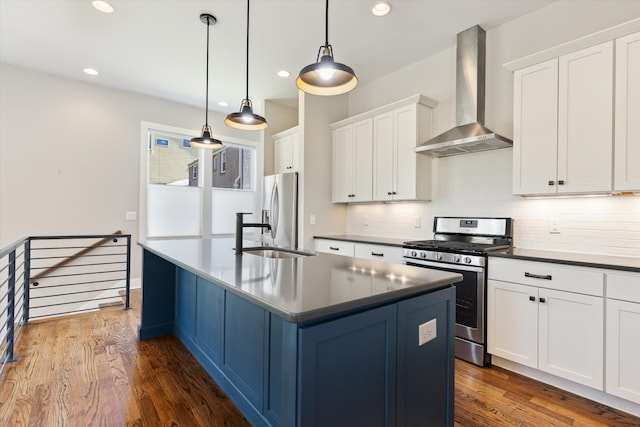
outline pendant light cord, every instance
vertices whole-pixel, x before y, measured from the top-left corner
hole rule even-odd
[[[210,18],[207,18],[207,28],[206,59],[206,93],[205,116],[205,126],[209,127],[208,126],[208,100],[209,92],[208,88],[209,82],[208,84],[209,76],[209,38]]]
[[[249,19],[250,15],[249,11],[250,5],[250,0],[247,0],[247,17],[246,40],[246,94],[245,100],[249,100]]]
[[[325,46],[327,49],[329,45],[328,28],[328,22],[329,4],[329,0],[326,0],[326,4],[325,23],[325,36],[326,34],[325,41]]]

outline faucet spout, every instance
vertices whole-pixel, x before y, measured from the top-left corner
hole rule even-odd
[[[270,224],[264,223],[244,223],[244,215],[251,214],[246,212],[236,212],[236,232],[235,255],[242,255],[243,251],[243,228],[265,228],[271,230]]]

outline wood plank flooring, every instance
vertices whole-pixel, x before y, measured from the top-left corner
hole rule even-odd
[[[19,360],[9,365],[0,380],[0,426],[246,426],[250,425],[233,404],[176,338],[172,336],[139,342],[137,338],[139,319],[139,289],[132,292],[132,310],[111,307],[95,312],[35,323],[25,328],[16,349]],[[455,427],[495,426],[640,426],[640,419],[498,368],[480,368],[462,361],[456,361]]]

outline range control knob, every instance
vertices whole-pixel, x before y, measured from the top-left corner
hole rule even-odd
[[[461,262],[461,256],[459,255],[454,255],[453,260],[457,263]]]
[[[417,257],[417,251],[413,250],[410,252],[410,256],[413,257]]]
[[[420,254],[420,258],[426,259],[427,257],[427,253],[423,251],[421,251]]]
[[[465,256],[464,261],[466,264],[470,264],[472,261],[470,257],[466,257]]]
[[[435,258],[440,261],[441,260],[443,259],[443,255],[439,253],[437,254],[436,254]]]

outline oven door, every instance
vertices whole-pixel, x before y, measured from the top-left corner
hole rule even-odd
[[[404,258],[404,264],[463,274],[463,281],[455,284],[456,288],[456,337],[461,338],[481,344],[485,344],[485,271],[483,267],[460,265],[445,264],[436,262],[420,260],[408,258]]]

